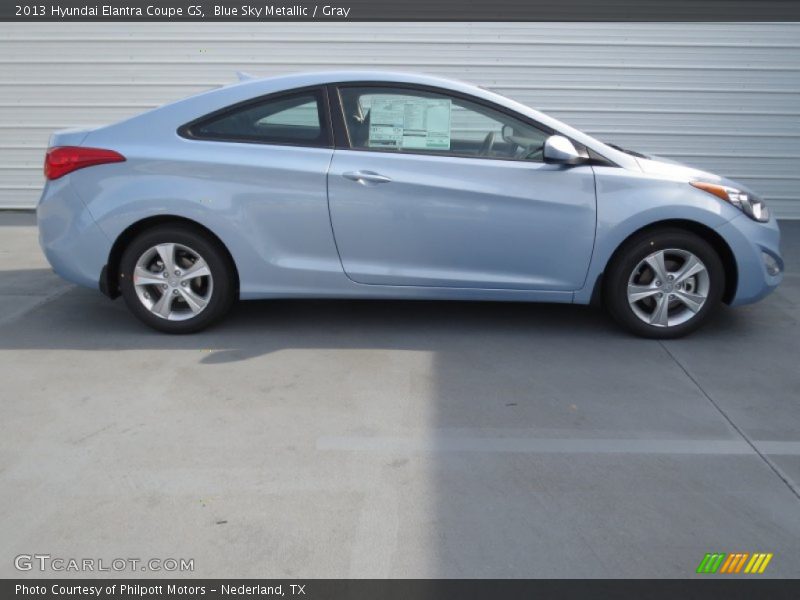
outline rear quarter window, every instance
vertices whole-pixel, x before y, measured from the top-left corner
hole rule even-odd
[[[284,94],[256,100],[227,108],[182,127],[179,134],[192,139],[286,145],[317,146],[330,146],[329,134],[325,122],[321,90],[310,90],[301,92]]]

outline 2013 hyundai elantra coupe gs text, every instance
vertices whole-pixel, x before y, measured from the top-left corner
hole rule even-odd
[[[758,301],[780,284],[783,269],[778,226],[761,199],[741,184],[692,168],[611,146],[512,100],[475,86],[427,76],[380,72],[328,72],[243,81],[164,106],[119,123],[95,129],[58,132],[52,136],[45,163],[46,184],[37,210],[41,244],[55,271],[72,282],[122,296],[132,312],[146,324],[168,333],[198,332],[224,315],[235,299],[299,297],[482,300],[577,303],[603,300],[616,321],[639,335],[660,338],[683,336],[705,322],[723,302],[734,306]]]

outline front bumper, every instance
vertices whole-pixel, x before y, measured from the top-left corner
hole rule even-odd
[[[779,250],[780,234],[777,222],[773,216],[768,223],[758,223],[742,213],[716,230],[726,241],[732,251],[737,268],[737,288],[730,304],[734,306],[756,302],[771,293],[783,280],[784,263]],[[768,266],[777,268],[778,273],[769,273]]]
[[[97,289],[99,284],[102,269],[108,258],[112,243],[100,229],[84,204],[69,185],[69,175],[46,184],[37,208],[37,219],[39,230],[39,241],[48,261],[56,273],[66,280],[82,286]]]

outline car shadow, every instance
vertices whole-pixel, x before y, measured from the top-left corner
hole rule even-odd
[[[626,340],[630,343],[653,343],[629,335],[614,324],[601,308],[574,305],[538,303],[368,300],[269,300],[237,302],[225,320],[206,331],[190,335],[168,335],[149,329],[130,315],[122,299],[111,301],[96,291],[72,287],[51,297],[52,290],[63,284],[51,271],[44,269],[0,271],[0,298],[27,297],[31,308],[22,315],[0,324],[4,332],[0,339],[1,349],[64,349],[87,350],[154,349],[195,350],[202,353],[198,363],[211,365],[246,360],[291,348],[442,350],[465,339],[507,341],[526,339],[539,345],[558,339],[557,345],[575,345],[598,339]],[[724,307],[715,319],[695,335],[705,337],[734,337],[753,334],[752,319],[740,318],[739,311]]]

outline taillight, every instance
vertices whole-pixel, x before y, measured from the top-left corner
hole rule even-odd
[[[94,148],[67,146],[48,148],[44,165],[44,174],[47,179],[51,180],[59,178],[75,170],[91,166],[126,161],[125,157],[117,152],[110,150]]]

